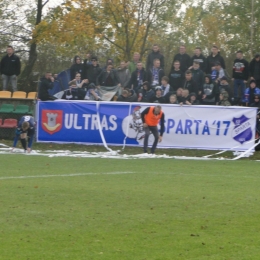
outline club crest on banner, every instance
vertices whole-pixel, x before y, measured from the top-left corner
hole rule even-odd
[[[44,131],[50,134],[53,134],[61,130],[62,126],[63,118],[63,111],[61,110],[42,110],[42,127]]]
[[[232,120],[235,125],[232,134],[233,139],[242,144],[245,142],[250,141],[253,135],[252,127],[250,121],[250,119],[243,115],[239,118],[233,118],[233,120]]]

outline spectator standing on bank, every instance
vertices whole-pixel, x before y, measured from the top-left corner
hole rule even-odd
[[[133,89],[137,94],[141,88],[141,87],[146,80],[147,82],[148,78],[147,72],[143,67],[142,61],[137,63],[137,68],[131,75],[131,76],[130,80],[128,84],[128,88]],[[150,84],[150,81],[149,82]]]
[[[200,68],[205,74],[207,65],[205,56],[203,55],[200,47],[196,47],[196,49],[194,51],[194,56],[192,56],[191,60],[191,64],[193,65],[194,62],[198,62],[200,64]],[[191,67],[188,69],[192,69],[192,66]]]
[[[187,71],[190,66],[191,62],[191,60],[190,56],[186,53],[186,49],[185,45],[181,45],[179,48],[179,53],[174,56],[174,58],[173,62],[175,61],[179,61],[180,63],[180,69],[184,74]]]
[[[113,71],[113,66],[112,64],[108,64],[105,69],[104,68],[98,76],[97,79],[97,86],[115,86],[119,85],[120,87],[119,79],[116,71],[114,69]]]
[[[84,72],[84,67],[81,61],[81,58],[79,56],[75,56],[73,61],[73,65],[71,66],[70,71],[71,80],[75,79],[76,74],[79,73],[80,73],[82,78],[84,75],[83,70]]]
[[[225,62],[223,58],[220,54],[218,47],[215,45],[213,45],[211,49],[211,54],[207,57],[206,61],[207,65],[207,69],[206,70],[207,74],[212,74],[212,70],[213,72],[215,69],[215,63],[218,62],[219,62],[222,68],[225,69]]]
[[[154,141],[151,150],[151,154],[154,154],[158,143],[162,141],[162,137],[165,129],[164,123],[164,119],[165,119],[164,113],[161,108],[162,107],[158,105],[154,107],[153,106],[146,108],[141,114],[144,129],[145,133],[144,144],[143,150],[144,148],[144,153],[147,153],[148,143],[148,139],[150,134],[153,134],[154,138]],[[160,136],[159,134],[157,126],[160,121]]]
[[[131,74],[137,69],[137,63],[140,62],[140,54],[137,52],[135,52],[133,56],[133,59],[130,63],[129,61],[128,68]]]
[[[17,78],[19,75],[21,71],[21,65],[20,58],[16,55],[14,54],[14,50],[12,46],[8,45],[10,46],[7,46],[7,55],[4,56],[1,61],[0,66],[0,70],[2,77],[3,86],[3,90],[7,90],[8,88],[9,83],[11,83],[12,88],[13,92],[16,91],[17,91]]]
[[[249,74],[250,80],[255,80],[256,84],[256,87],[260,88],[260,54],[256,54],[254,58],[251,61],[249,65]]]
[[[164,66],[164,56],[160,53],[160,49],[158,45],[156,44],[154,44],[152,48],[152,52],[148,55],[146,63],[146,69],[147,71],[153,67],[154,65],[154,60],[157,59],[160,61],[160,66],[163,70]]]
[[[174,61],[171,71],[169,74],[169,83],[173,91],[177,91],[178,88],[182,86],[183,86],[184,81],[185,77],[184,75],[186,75],[180,69],[180,63],[177,59],[176,61]]]
[[[218,91],[218,87],[211,79],[211,74],[210,76],[209,74],[205,76],[204,85],[203,83],[202,98],[202,104],[205,105],[215,105],[216,103],[216,95],[220,92]]]
[[[121,88],[124,88],[128,86],[129,81],[131,77],[131,75],[130,71],[127,67],[127,65],[125,61],[121,61],[120,63],[120,67],[117,69],[117,73],[119,78],[120,85],[121,83]]]
[[[150,80],[152,88],[154,89],[156,86],[160,85],[162,78],[165,75],[163,70],[160,65],[160,61],[159,59],[155,59],[153,63],[153,67],[147,71],[149,81]]]
[[[91,64],[89,65],[88,66],[87,74],[87,78],[89,82],[89,84],[95,84],[96,86],[97,82],[97,78],[99,74],[100,74],[102,70],[99,65],[98,62],[98,58],[95,56],[93,56],[91,60]]]
[[[249,65],[247,61],[243,58],[243,52],[240,50],[236,52],[236,58],[233,63],[233,72],[232,79],[234,83],[234,98],[238,99],[243,97],[243,96],[245,89],[246,84],[249,76]],[[240,87],[240,92],[239,90]]]

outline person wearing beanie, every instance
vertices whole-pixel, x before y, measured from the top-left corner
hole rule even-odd
[[[149,100],[150,103],[165,103],[165,97],[163,95],[163,91],[161,87],[159,86],[158,85],[155,89],[155,96],[152,96]]]
[[[257,86],[256,88],[256,81],[254,80],[250,80],[249,87],[245,89],[243,100],[242,100],[245,105],[247,106],[252,103],[254,102],[255,93],[256,94],[260,94],[260,90]]]

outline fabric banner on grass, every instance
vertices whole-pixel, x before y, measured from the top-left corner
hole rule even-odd
[[[37,141],[42,142],[77,143],[102,144],[104,139],[108,145],[123,145],[124,141],[127,145],[136,146],[143,145],[144,133],[141,117],[141,113],[147,106],[155,104],[139,103],[102,102],[80,101],[57,101],[53,102],[38,102],[38,122]],[[248,149],[253,145],[255,134],[256,112],[257,108],[233,107],[207,106],[185,106],[161,104],[163,110],[165,114],[165,132],[163,136],[163,141],[157,146],[163,148],[183,148],[206,149],[227,149],[244,151]],[[149,138],[149,143],[153,142],[152,134]],[[103,136],[103,141],[101,137],[101,132]]]

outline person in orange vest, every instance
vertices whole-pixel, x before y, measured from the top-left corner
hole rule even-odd
[[[155,106],[147,107],[141,114],[142,120],[145,133],[144,141],[144,145],[143,150],[144,148],[144,153],[147,153],[148,141],[149,135],[152,133],[154,137],[154,142],[151,149],[151,154],[154,154],[157,146],[158,141],[160,142],[162,141],[162,137],[165,129],[164,124],[164,113],[162,110],[160,105],[153,107]],[[160,136],[157,126],[160,121]]]

